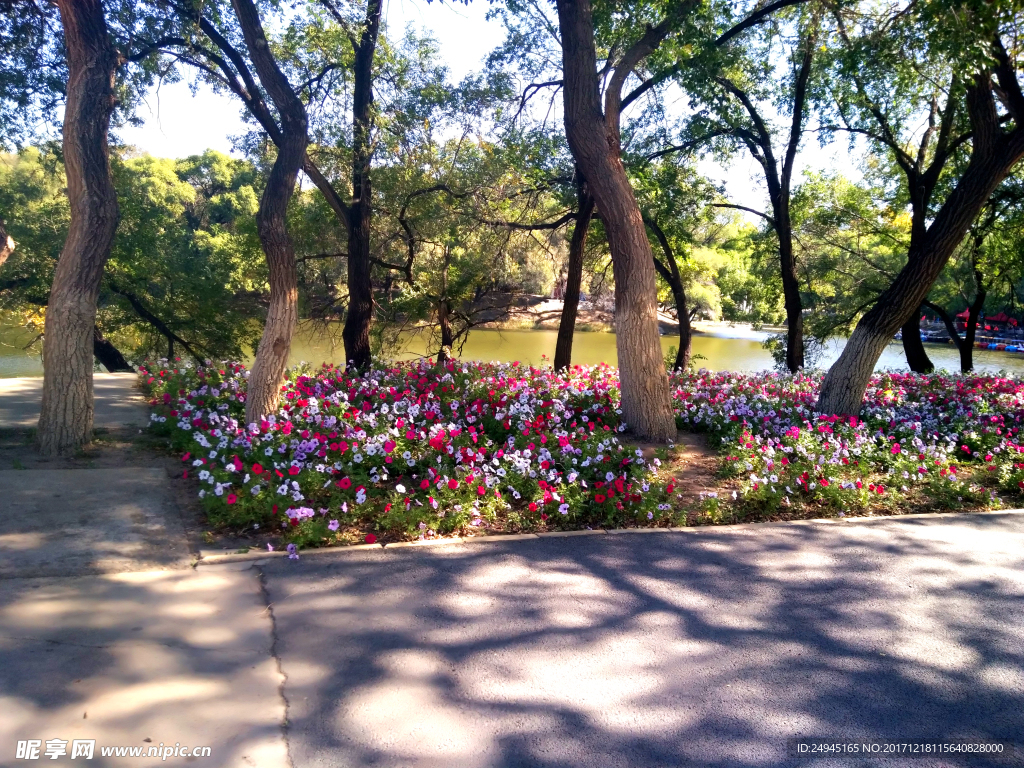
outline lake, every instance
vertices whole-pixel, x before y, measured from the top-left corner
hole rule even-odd
[[[698,365],[714,370],[758,371],[771,368],[774,364],[770,354],[760,343],[768,335],[743,326],[717,325],[710,332],[694,335],[693,352],[705,357]],[[552,330],[501,330],[479,329],[472,331],[462,353],[463,358],[471,360],[519,361],[535,365],[549,363],[554,354],[557,333]],[[27,351],[22,348],[33,340],[33,334],[22,329],[0,326],[0,377],[37,376],[43,373],[38,351]],[[614,333],[584,332],[575,335],[573,362],[583,364],[607,363],[615,365],[617,361]],[[343,355],[340,343],[334,347],[328,340],[317,337],[307,329],[301,329],[292,350],[292,362],[306,361],[317,365],[324,361],[342,362]],[[1024,355],[975,350],[976,370],[993,372],[1005,370],[1024,374]],[[959,369],[959,356],[951,345],[926,345],[930,357],[937,367],[954,371]],[[907,370],[906,361],[901,344],[895,343],[888,346],[879,361],[877,369]],[[839,356],[845,342],[839,338],[828,344],[818,365],[824,369]],[[423,337],[410,336],[403,358],[410,358],[425,353]],[[676,336],[664,336],[661,340],[665,352],[676,343]]]

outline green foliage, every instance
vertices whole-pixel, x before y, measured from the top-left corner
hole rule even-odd
[[[112,171],[118,195],[121,217],[101,289],[97,326],[128,356],[136,359],[173,352],[213,358],[240,355],[254,332],[260,313],[258,300],[265,288],[265,270],[254,227],[257,176],[251,165],[213,152],[179,161],[139,156],[123,151],[112,157]],[[40,329],[53,271],[66,237],[69,215],[60,154],[54,147],[30,147],[0,163],[0,203],[8,220],[8,229],[18,245],[0,273],[0,308],[21,318],[22,323]]]

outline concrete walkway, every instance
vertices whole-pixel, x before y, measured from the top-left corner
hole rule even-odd
[[[95,740],[93,766],[188,765],[247,768],[285,768],[289,765],[284,732],[285,713],[279,668],[273,654],[273,625],[258,572],[224,569],[197,571],[165,460],[122,436],[136,434],[148,415],[134,388],[134,375],[96,375],[96,424],[123,437],[99,442],[72,459],[39,459],[19,431],[5,432],[0,452],[0,741],[0,767],[34,763],[16,758],[18,741],[39,740],[46,764],[72,764],[70,745],[75,739]],[[36,425],[41,379],[0,379],[0,426],[22,428]],[[209,757],[163,756],[163,746],[211,747]],[[67,741],[69,753],[52,762],[43,753],[50,739]],[[103,746],[142,749],[141,756],[104,757]],[[145,757],[150,748],[161,748],[161,758]]]
[[[295,766],[460,768],[865,765],[1024,765],[1024,742],[1009,760],[798,760],[787,757],[786,740],[797,736],[858,739],[997,738],[1024,741],[1024,514],[989,514],[806,525],[751,526],[728,529],[536,539],[512,542],[389,549],[268,561],[263,567],[274,612],[288,707],[290,753]]]
[[[95,416],[94,423],[97,428],[114,428],[136,426],[143,426],[148,423],[148,415],[144,401],[134,386],[138,376],[131,373],[94,373]],[[39,377],[22,377],[18,378],[0,378],[0,428],[32,428],[38,424],[43,378]]]
[[[0,766],[33,764],[14,757],[18,740],[88,739],[97,741],[93,766],[188,765],[284,768],[288,763],[282,727],[286,713],[279,690],[281,679],[273,657],[270,621],[256,574],[223,568],[122,574],[66,579],[23,579],[0,581],[0,735]],[[126,746],[147,749],[161,745],[211,746],[210,757],[154,759],[102,757],[100,747]],[[81,764],[67,755],[45,765]]]
[[[189,567],[191,559],[180,515],[176,509],[165,469],[158,467],[130,467],[126,468],[12,470],[0,471],[0,497],[3,501],[3,511],[0,515],[0,577],[62,576]]]

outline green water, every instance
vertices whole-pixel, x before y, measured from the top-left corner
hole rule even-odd
[[[550,364],[555,348],[557,332],[546,330],[501,330],[479,329],[472,331],[460,355],[463,359],[486,361],[518,361],[534,365]],[[743,327],[720,327],[712,333],[694,335],[693,353],[704,357],[697,364],[713,370],[757,371],[774,367],[771,356],[760,344],[766,334]],[[43,373],[37,345],[30,351],[21,349],[33,339],[33,334],[24,329],[0,326],[0,377],[37,376]],[[291,363],[306,361],[318,366],[322,362],[342,363],[344,356],[339,337],[337,344],[302,327],[292,347]],[[617,363],[616,336],[610,333],[583,332],[574,336],[573,361],[580,364]],[[1024,355],[975,350],[975,366],[980,372],[1005,370],[1024,374]],[[953,346],[927,345],[928,353],[938,368],[959,370],[959,358]],[[878,369],[907,369],[901,345],[891,344],[879,360]],[[427,353],[425,335],[410,335],[400,358],[409,359]],[[836,339],[828,345],[818,365],[825,368],[837,358],[845,342]],[[661,341],[665,353],[678,341],[675,336],[663,336]]]

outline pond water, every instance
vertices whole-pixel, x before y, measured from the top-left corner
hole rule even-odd
[[[752,330],[745,326],[716,326],[712,332],[694,335],[693,352],[704,357],[698,365],[714,370],[758,371],[773,368],[772,355],[760,344],[768,334]],[[557,332],[549,330],[502,330],[478,329],[471,333],[462,351],[463,359],[489,361],[519,361],[535,365],[549,363],[554,354]],[[0,326],[0,377],[42,375],[42,368],[38,349],[23,350],[35,335],[23,329]],[[614,333],[583,332],[575,334],[573,362],[583,364],[609,363],[615,366],[617,359]],[[301,329],[292,350],[292,363],[307,361],[317,365],[325,361],[341,362],[344,358],[341,346]],[[993,372],[1005,370],[1024,374],[1024,355],[975,350],[976,370]],[[959,357],[954,347],[945,345],[927,345],[928,354],[937,367],[954,371],[959,369]],[[877,369],[907,370],[906,362],[901,345],[895,343],[888,346],[879,361]],[[425,338],[420,335],[410,335],[401,357],[408,359],[425,353]],[[817,366],[825,368],[839,356],[845,342],[839,339],[829,342]],[[676,343],[676,336],[664,336],[661,340],[665,353]]]

